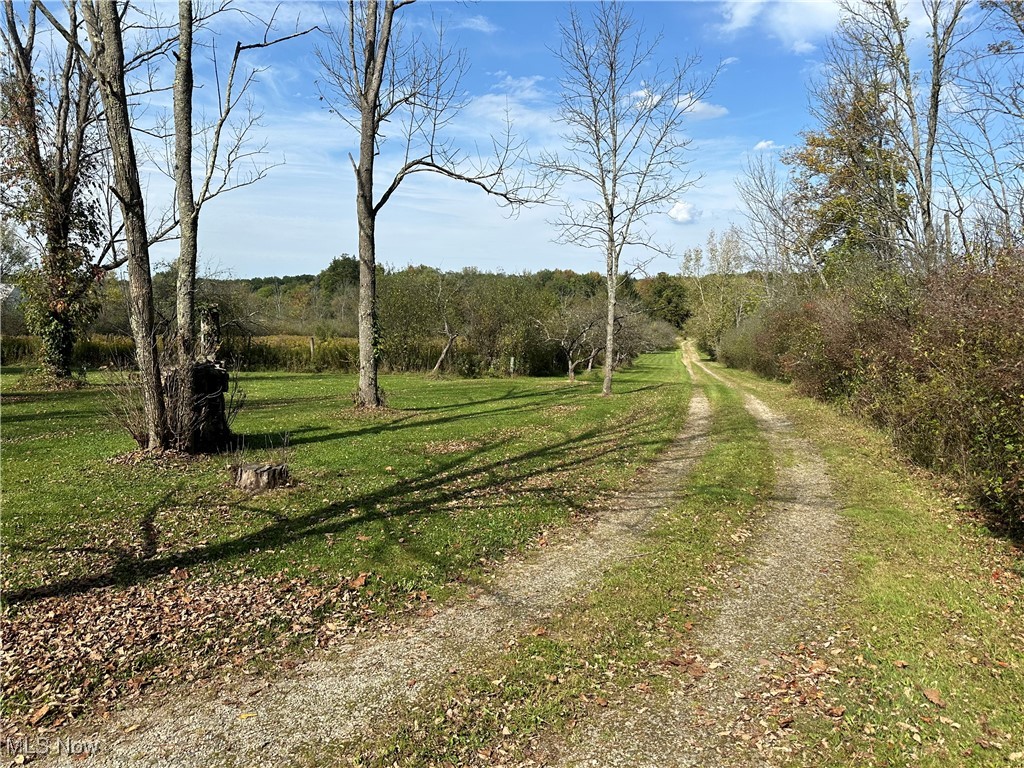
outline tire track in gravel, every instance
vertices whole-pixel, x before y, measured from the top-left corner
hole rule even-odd
[[[642,476],[597,515],[588,530],[571,527],[552,536],[549,545],[534,556],[500,568],[475,599],[459,599],[430,618],[417,621],[400,634],[361,639],[310,659],[290,671],[217,696],[216,700],[189,700],[185,695],[156,706],[139,707],[116,715],[112,724],[91,735],[76,734],[73,738],[99,741],[101,749],[84,762],[67,757],[58,758],[57,765],[118,766],[176,768],[223,765],[291,766],[303,751],[351,738],[397,703],[415,699],[428,681],[438,681],[469,658],[473,650],[492,647],[500,638],[542,620],[571,597],[599,579],[608,566],[629,552],[659,512],[672,505],[688,473],[706,450],[711,408],[703,394],[694,390],[685,429]]]
[[[766,435],[776,462],[776,485],[767,522],[751,546],[748,565],[738,567],[727,581],[734,586],[721,597],[714,623],[696,637],[696,648],[708,671],[692,687],[675,689],[664,703],[635,711],[611,710],[566,746],[555,764],[563,768],[666,768],[686,766],[763,766],[771,763],[771,751],[755,752],[743,738],[746,697],[758,688],[758,679],[779,663],[779,655],[791,649],[795,638],[826,634],[834,594],[833,575],[838,579],[847,538],[832,493],[824,461],[810,442],[794,435],[790,422],[747,392],[744,405]],[[736,385],[694,361],[706,374],[732,388]]]

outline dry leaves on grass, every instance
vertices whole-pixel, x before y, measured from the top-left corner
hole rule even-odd
[[[271,661],[296,643],[327,647],[371,618],[368,593],[361,591],[371,574],[361,573],[353,578],[339,578],[333,587],[283,575],[272,577],[247,577],[230,584],[204,584],[180,568],[161,579],[142,585],[96,589],[81,594],[44,598],[14,610],[8,605],[0,616],[4,639],[0,677],[5,695],[5,716],[8,725],[57,729],[82,712],[106,708],[160,684],[199,680],[217,668],[241,667],[254,661]]]
[[[429,455],[444,455],[465,452],[477,449],[482,445],[479,441],[461,440],[453,440],[449,441],[444,441],[432,442],[425,445],[424,452]]]

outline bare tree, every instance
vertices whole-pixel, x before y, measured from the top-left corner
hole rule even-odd
[[[450,276],[439,271],[436,273],[437,289],[435,300],[435,305],[441,325],[440,331],[445,340],[444,346],[431,372],[437,376],[448,356],[455,347],[457,340],[463,335],[462,326],[462,314],[456,285],[454,285]]]
[[[154,450],[171,446],[193,448],[193,402],[191,367],[194,361],[195,277],[199,214],[204,203],[224,190],[248,184],[261,176],[260,172],[239,182],[233,173],[239,160],[244,158],[245,129],[236,133],[231,146],[221,155],[221,134],[240,96],[254,80],[251,72],[241,87],[233,91],[240,52],[276,43],[265,36],[262,42],[245,46],[236,44],[224,92],[218,91],[220,110],[210,132],[205,174],[196,195],[192,173],[194,122],[192,118],[193,82],[192,47],[193,33],[209,15],[200,18],[187,0],[179,3],[177,34],[158,34],[129,57],[125,53],[124,36],[132,4],[89,0],[81,5],[89,43],[88,51],[73,33],[39,2],[38,8],[70,45],[74,46],[97,85],[102,100],[113,169],[112,191],[121,209],[124,256],[128,268],[131,323],[139,369],[145,426],[137,431],[146,437],[144,447]],[[127,73],[155,59],[171,51],[177,58],[174,86],[176,218],[168,228],[179,226],[182,244],[178,267],[178,353],[189,374],[182,376],[182,387],[177,388],[174,423],[169,423],[167,401],[158,353],[149,248],[156,237],[148,229],[131,113]],[[150,25],[147,32],[165,32],[166,26]],[[212,15],[228,8],[226,4],[215,7]]]
[[[778,166],[762,153],[748,159],[743,175],[736,182],[746,221],[742,231],[751,260],[750,265],[760,272],[769,294],[776,279],[781,280],[784,287],[792,278],[809,274],[814,275],[824,288],[829,288],[820,261],[815,253],[810,235],[811,226],[804,211],[796,205],[796,195],[790,178],[781,172]]]
[[[632,246],[664,252],[668,249],[656,243],[645,223],[653,215],[661,212],[696,180],[685,172],[688,161],[686,150],[690,142],[682,130],[687,113],[707,94],[714,77],[699,80],[694,76],[699,60],[695,55],[671,67],[658,66],[659,35],[650,38],[619,1],[602,2],[588,17],[573,7],[561,29],[561,46],[556,52],[562,66],[560,120],[563,126],[564,151],[541,158],[540,166],[549,180],[567,185],[560,217],[553,221],[560,231],[560,241],[591,247],[604,253],[607,296],[603,395],[611,395],[615,355],[616,295],[621,279],[621,258],[625,249]]]
[[[396,15],[415,0],[350,0],[341,23],[327,23],[327,43],[317,52],[325,75],[321,94],[330,107],[359,137],[358,157],[350,157],[356,180],[356,212],[359,232],[360,292],[358,315],[359,357],[358,403],[365,408],[382,406],[378,381],[379,335],[377,314],[376,249],[376,217],[404,181],[416,173],[430,172],[475,185],[505,203],[515,207],[530,202],[535,195],[526,188],[518,168],[523,147],[512,138],[510,125],[504,135],[492,139],[492,152],[488,158],[469,158],[448,132],[466,101],[460,85],[466,66],[464,55],[450,48],[440,27],[433,46],[403,30]],[[375,192],[376,166],[388,139],[394,139],[399,147],[395,170],[389,170],[381,193]]]
[[[1022,245],[1024,226],[1024,3],[1001,0],[984,0],[980,5],[984,13],[982,25],[987,31],[984,43],[972,49],[958,72],[958,99],[954,109],[947,111],[947,144],[950,160],[944,164],[947,185],[952,195],[953,212],[963,253],[987,258]]]
[[[230,8],[226,2],[205,15],[200,15],[193,0],[179,0],[176,60],[173,89],[174,163],[171,175],[175,183],[176,220],[179,232],[179,257],[177,262],[175,402],[171,411],[170,429],[177,448],[193,452],[197,447],[218,451],[229,436],[226,424],[206,424],[206,413],[218,420],[219,409],[205,409],[207,402],[216,393],[196,391],[196,277],[200,215],[205,204],[223,192],[250,185],[266,177],[267,166],[251,165],[248,173],[239,174],[240,164],[262,151],[262,147],[246,149],[248,136],[259,117],[250,109],[234,129],[228,145],[222,146],[225,129],[256,77],[257,71],[251,68],[238,80],[240,58],[245,51],[264,48],[310,33],[308,29],[272,39],[273,16],[266,24],[263,40],[253,43],[236,42],[222,90],[217,71],[218,114],[202,134],[206,142],[203,174],[196,189],[193,168],[195,134],[193,36],[208,20]]]

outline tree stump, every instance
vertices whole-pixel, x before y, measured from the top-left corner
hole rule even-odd
[[[243,464],[232,466],[233,481],[235,486],[245,490],[258,491],[267,490],[286,485],[290,476],[288,468],[285,464]]]
[[[218,363],[206,361],[195,363],[191,370],[193,385],[193,401],[190,405],[180,402],[180,383],[181,373],[176,367],[164,370],[164,385],[171,411],[171,421],[179,431],[191,430],[192,449],[201,453],[215,453],[230,447],[233,438],[227,419],[225,396],[229,389],[230,378],[226,369]]]

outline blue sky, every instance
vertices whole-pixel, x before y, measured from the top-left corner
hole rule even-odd
[[[707,70],[724,63],[714,87],[688,120],[692,167],[703,179],[651,220],[659,238],[679,251],[703,243],[710,228],[721,230],[740,218],[733,184],[749,154],[793,145],[802,129],[809,128],[807,84],[820,64],[822,48],[839,15],[829,1],[735,0],[731,2],[635,2],[628,8],[652,33],[663,32],[662,55],[668,59],[700,52]],[[203,213],[200,248],[203,268],[209,273],[241,277],[319,272],[336,255],[356,252],[354,181],[348,157],[356,138],[319,100],[315,34],[257,54],[263,71],[252,95],[264,118],[256,134],[267,142],[267,160],[279,163],[262,182],[211,201]],[[464,84],[469,100],[466,113],[453,127],[460,140],[482,139],[508,103],[519,134],[536,150],[557,145],[558,67],[550,48],[558,44],[558,23],[569,7],[563,3],[483,0],[479,2],[421,2],[405,10],[410,24],[427,26],[432,15],[443,20],[466,53],[470,68]],[[586,271],[602,269],[602,254],[553,242],[557,233],[548,222],[555,210],[537,207],[513,217],[477,189],[436,176],[421,175],[409,180],[383,210],[378,221],[378,260],[395,268],[418,263],[454,270],[468,266],[511,273],[552,267]],[[286,3],[281,12],[313,25],[323,19],[323,8],[313,3]],[[220,53],[251,32],[238,18],[218,27]],[[150,209],[156,209],[169,190],[165,181],[152,177]],[[678,262],[659,256],[647,270],[677,272]],[[158,245],[154,259],[167,261],[174,257],[174,244]]]

